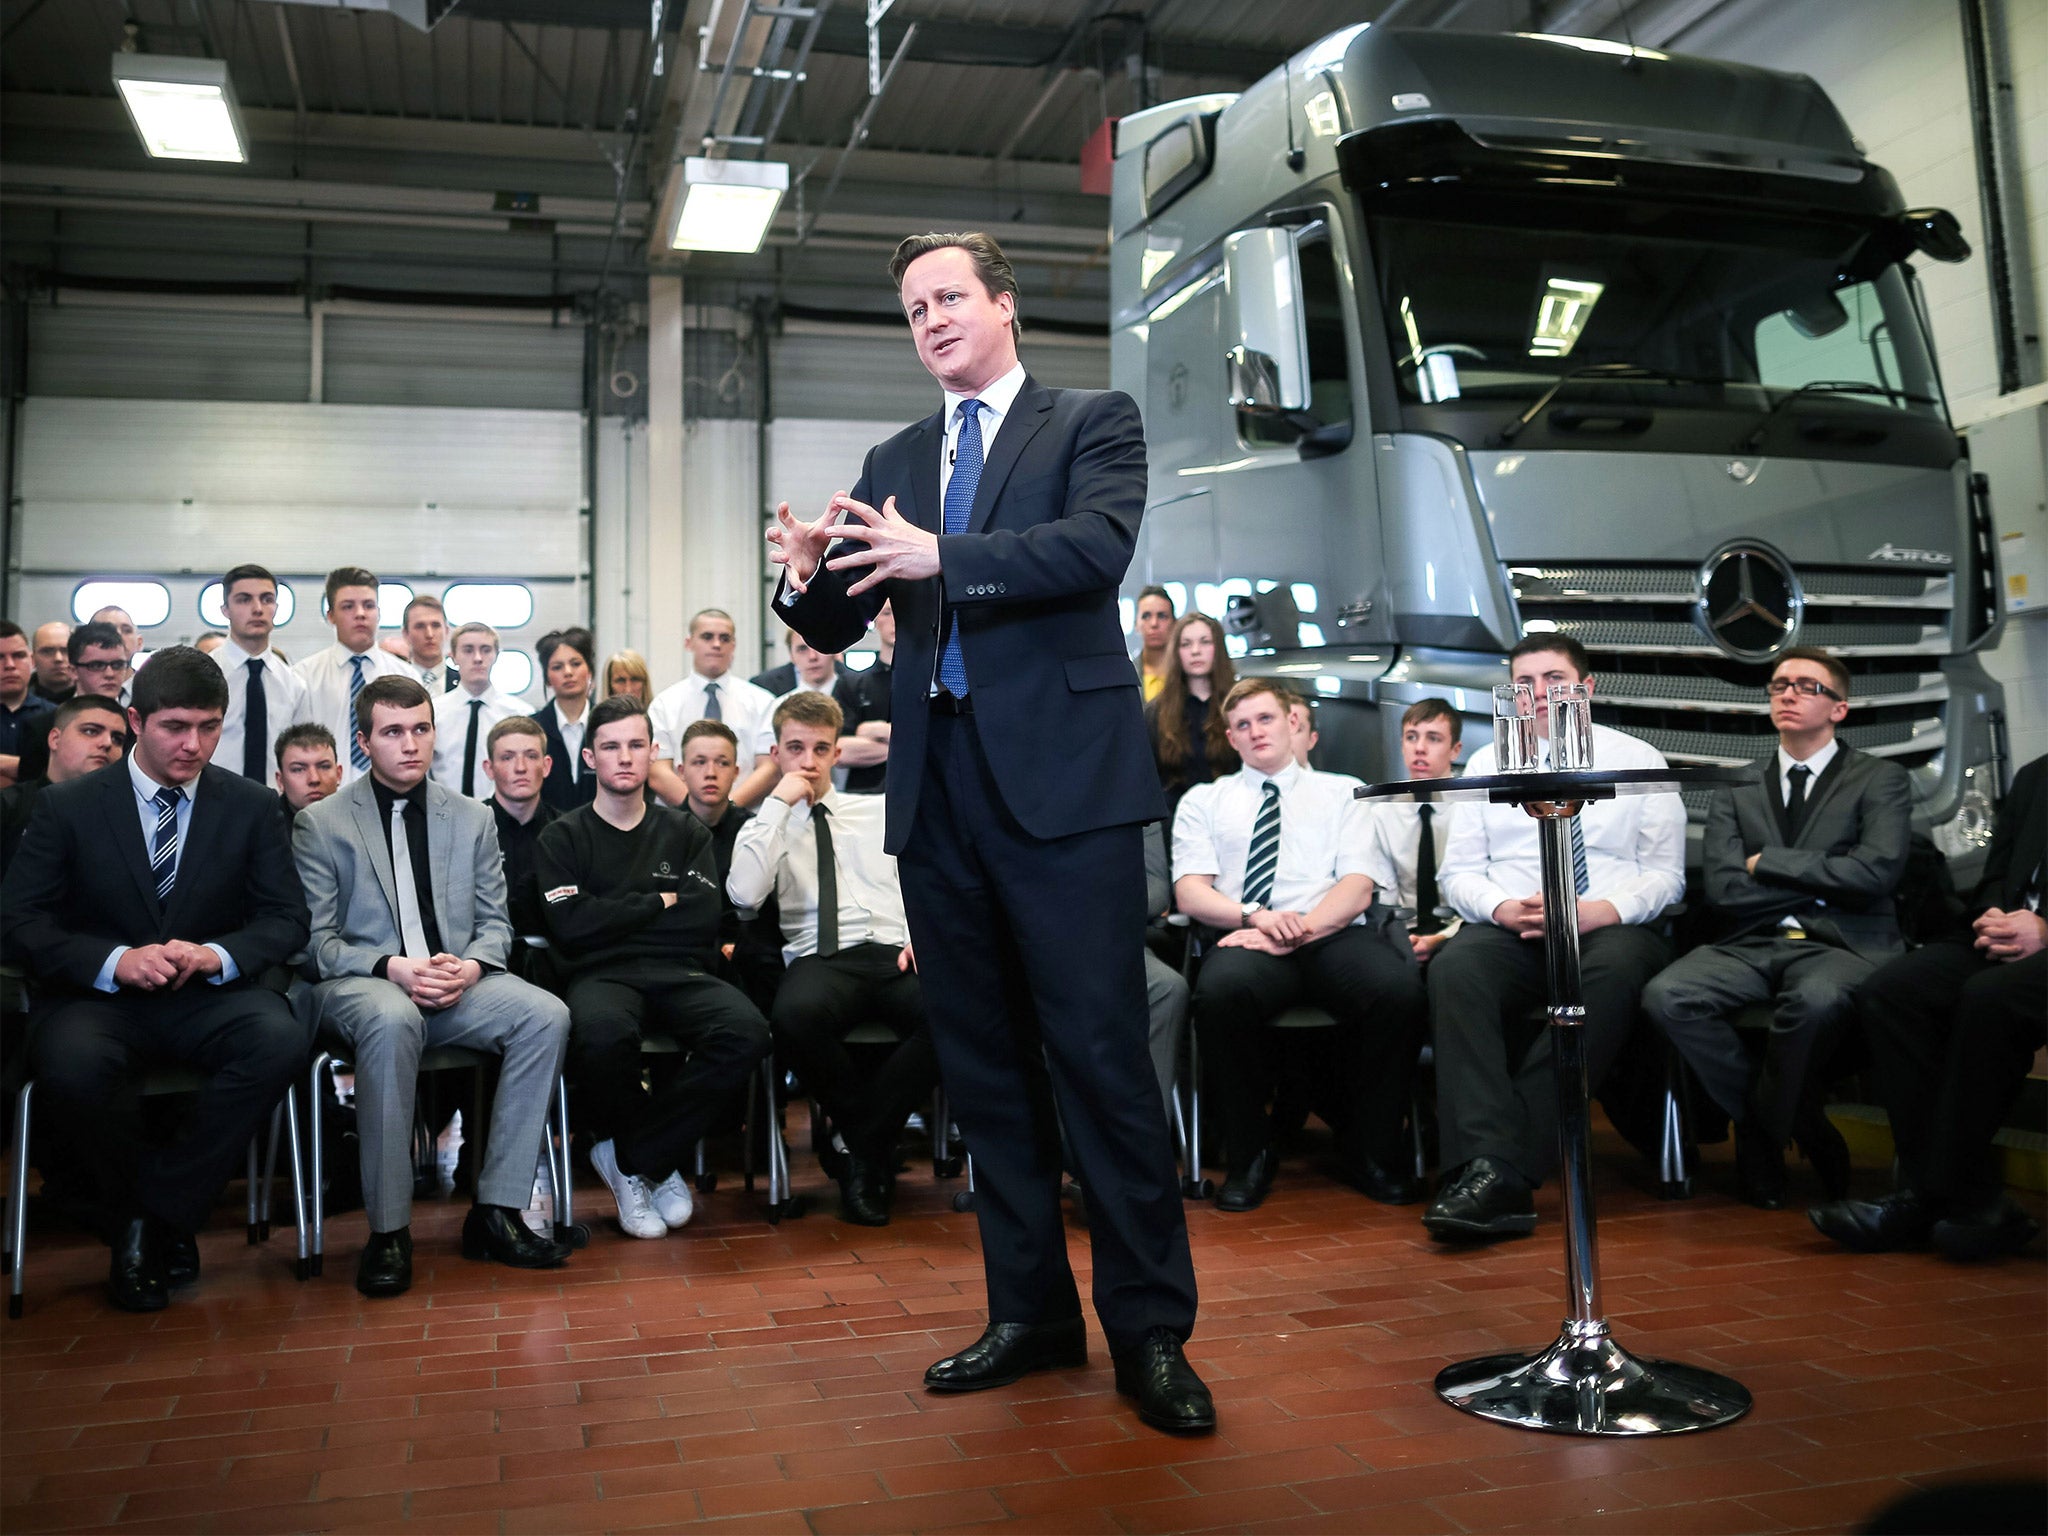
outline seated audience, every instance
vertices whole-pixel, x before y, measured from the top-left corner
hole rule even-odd
[[[638,653],[628,649],[615,652],[605,661],[603,697],[626,696],[638,700],[644,707],[653,695],[647,663]]]
[[[37,696],[52,705],[61,704],[73,696],[77,683],[67,648],[72,626],[60,621],[54,621],[38,626],[32,637],[35,677],[32,686]]]
[[[734,800],[750,808],[766,794],[776,777],[771,757],[755,749],[767,732],[775,698],[764,690],[730,674],[736,643],[735,622],[721,609],[705,609],[691,618],[686,646],[692,657],[692,674],[656,695],[647,707],[655,757],[648,780],[665,806],[680,806],[686,794],[676,767],[682,730],[699,719],[719,720],[733,729],[743,755]]]
[[[1195,922],[1220,933],[1197,974],[1192,1004],[1209,1098],[1218,1108],[1225,1149],[1226,1182],[1216,1198],[1219,1210],[1250,1211],[1270,1192],[1276,1161],[1266,1104],[1273,1081],[1268,1021],[1303,1003],[1332,1014],[1339,1034],[1329,1110],[1342,1173],[1375,1200],[1399,1204],[1416,1197],[1400,1148],[1410,1080],[1426,1023],[1417,971],[1359,919],[1371,902],[1366,807],[1352,797],[1360,781],[1299,766],[1288,709],[1299,699],[1285,683],[1247,677],[1219,703],[1241,769],[1214,782],[1189,788],[1174,819],[1172,863],[1178,907]]]
[[[116,605],[110,605],[93,612],[90,622],[107,624],[117,632],[124,650],[131,660],[142,648],[142,637],[138,627],[127,610]]]
[[[34,674],[33,657],[26,632],[12,620],[0,620],[0,786],[20,782],[24,777],[20,758],[24,742],[47,733],[50,727],[51,706],[34,695],[31,686]]]
[[[227,704],[225,680],[209,657],[182,645],[159,651],[135,684],[135,750],[127,760],[44,790],[0,890],[0,933],[36,980],[31,1056],[42,1127],[55,1163],[90,1174],[113,1236],[108,1299],[121,1310],[150,1313],[166,1306],[169,1288],[198,1278],[197,1233],[256,1131],[306,1064],[307,1034],[282,997],[261,980],[306,944],[307,913],[275,798],[265,789],[207,763]],[[206,1077],[195,1112],[168,1147],[143,1146],[138,1081],[143,1068],[164,1063],[188,1064]]]
[[[1147,704],[1158,698],[1167,685],[1176,635],[1175,610],[1171,596],[1162,586],[1146,585],[1139,592],[1134,609],[1134,620],[1139,649],[1135,658],[1140,676],[1143,700]]]
[[[1205,614],[1192,612],[1175,625],[1165,664],[1165,681],[1156,698],[1146,706],[1146,720],[1171,825],[1181,796],[1195,785],[1207,783],[1236,770],[1239,762],[1231,744],[1220,704],[1236,683],[1234,668],[1225,650],[1222,626]]]
[[[595,680],[594,638],[586,628],[574,627],[544,635],[535,648],[551,699],[533,715],[544,733],[549,767],[542,797],[552,811],[563,812],[593,800],[596,782],[585,768],[581,752]]]
[[[894,859],[883,850],[885,805],[880,798],[835,794],[832,779],[844,726],[837,703],[822,693],[799,689],[783,700],[773,713],[774,759],[783,776],[737,837],[727,889],[736,906],[753,910],[773,894],[782,926],[787,973],[776,993],[771,1017],[779,1064],[792,1067],[829,1116],[844,1152],[835,1171],[845,1220],[874,1227],[888,1223],[898,1140],[909,1116],[934,1088],[937,1068],[912,954]],[[860,1071],[844,1042],[856,1025],[886,1023],[899,1041],[872,1074]]]
[[[870,766],[848,767],[844,787],[847,793],[878,794],[886,792],[887,778],[886,753],[892,730],[892,678],[896,633],[892,604],[884,601],[870,625],[876,638],[876,659],[866,671],[857,675],[861,699],[859,723],[854,732],[855,736],[882,744],[883,756]]]
[[[1448,921],[1437,912],[1444,903],[1439,883],[1440,853],[1449,837],[1457,806],[1382,799],[1370,805],[1370,837],[1373,856],[1370,871],[1381,900],[1391,907],[1408,909],[1415,915],[1407,921],[1408,941],[1418,961],[1426,963],[1460,926],[1455,914]],[[1448,777],[1462,749],[1462,718],[1444,699],[1428,698],[1409,706],[1400,719],[1403,763],[1407,779],[1422,780]]]
[[[1427,967],[1433,1024],[1444,1184],[1422,1220],[1432,1236],[1449,1241],[1487,1241],[1534,1231],[1533,1189],[1558,1160],[1558,1104],[1549,1024],[1539,1012],[1547,997],[1538,823],[1517,805],[1461,805],[1446,843],[1438,876],[1443,895],[1464,922]],[[1589,1084],[1596,1091],[1636,1025],[1642,988],[1671,958],[1671,943],[1654,922],[1684,891],[1685,811],[1676,793],[1589,802],[1572,822]],[[1543,762],[1549,761],[1547,691],[1552,682],[1593,681],[1585,650],[1570,636],[1538,632],[1510,651],[1511,677],[1533,687]],[[1595,765],[1601,769],[1664,767],[1663,756],[1635,738],[1596,723],[1592,728]],[[1494,773],[1494,750],[1488,743],[1468,759],[1467,777]]]
[[[471,798],[480,797],[489,788],[483,769],[490,730],[501,720],[526,714],[524,703],[498,690],[491,677],[501,649],[496,631],[489,625],[474,621],[456,628],[451,643],[460,686],[435,698],[435,746],[432,775],[438,784]]]
[[[229,707],[213,760],[216,765],[263,784],[271,777],[275,738],[283,731],[312,719],[305,684],[272,647],[278,602],[277,579],[260,565],[244,564],[229,570],[222,580],[222,601],[229,624],[229,641],[211,654],[229,683]]]
[[[858,674],[844,666],[838,654],[817,651],[791,629],[784,633],[791,661],[753,678],[754,683],[769,691],[777,704],[800,690],[832,698],[840,708],[842,740],[834,786],[846,790],[851,770],[872,768],[886,763],[887,741],[859,734],[868,698]],[[775,744],[772,713],[755,744],[757,751],[772,754]]]
[[[351,783],[369,769],[369,759],[357,726],[355,702],[366,684],[381,676],[417,678],[417,670],[378,644],[379,579],[367,569],[342,566],[328,573],[323,590],[326,620],[335,630],[335,644],[300,660],[293,668],[307,691],[307,719],[324,725],[344,751],[341,765],[344,783]]]
[[[130,737],[126,712],[112,701],[91,694],[74,698],[52,711],[45,744],[46,774],[11,785],[0,791],[0,877],[4,877],[36,802],[47,787],[81,777],[122,757]]]
[[[1822,1233],[1856,1252],[1878,1252],[1932,1245],[1950,1260],[1983,1260],[2016,1253],[2032,1242],[2039,1225],[2005,1193],[1994,1139],[2027,1079],[2035,1054],[2048,1038],[2048,918],[2043,915],[2044,850],[2048,850],[2048,758],[2037,758],[2019,770],[1999,812],[1979,883],[1970,898],[1970,932],[1930,943],[1889,960],[1861,983],[1856,1000],[1876,1096],[1888,1113],[1899,1164],[1896,1192],[1875,1202],[1841,1200],[1813,1208],[1809,1217]]]
[[[558,814],[546,804],[544,786],[550,780],[551,755],[542,726],[531,717],[513,715],[492,726],[486,745],[485,775],[492,789],[485,802],[491,808],[504,865],[508,910],[516,941],[514,973],[529,977],[532,953],[525,940],[544,937],[547,930],[540,895],[537,858],[539,836]]]
[[[581,1098],[578,1122],[595,1141],[590,1161],[614,1195],[621,1228],[634,1237],[658,1238],[688,1222],[694,1203],[682,1170],[698,1142],[746,1084],[770,1047],[768,1023],[740,990],[715,977],[722,906],[710,832],[694,817],[650,800],[646,791],[653,746],[648,718],[636,701],[619,696],[592,709],[584,752],[598,783],[595,801],[559,817],[540,837],[538,864],[548,929],[574,1020],[569,1072]],[[652,1096],[643,1088],[640,1047],[644,1031],[669,1035],[688,1052],[681,1069]]]
[[[1846,667],[1823,651],[1799,648],[1781,654],[1766,685],[1778,747],[1755,782],[1714,791],[1702,840],[1702,881],[1709,910],[1725,931],[1720,942],[1697,947],[1654,977],[1642,1005],[1734,1123],[1741,1198],[1766,1210],[1782,1207],[1785,1189],[1784,1142],[1796,1138],[1832,1199],[1845,1197],[1850,1168],[1847,1144],[1822,1111],[1823,1073],[1850,1021],[1854,989],[1877,965],[1904,949],[1892,897],[1906,865],[1912,796],[1907,774],[1893,762],[1859,752],[1836,737],[1850,710],[1850,677]],[[1772,1024],[1760,1065],[1753,1066],[1733,1019],[1743,1007],[1771,1004]]]
[[[73,630],[66,646],[76,680],[75,694],[108,698],[124,709],[129,701],[129,684],[134,675],[118,631],[105,623],[89,622]],[[18,743],[17,782],[46,776],[48,756],[47,729],[28,733]]]
[[[301,813],[293,826],[293,848],[310,907],[318,1026],[346,1042],[353,1057],[362,1185],[370,1232],[356,1274],[357,1289],[369,1298],[400,1295],[412,1284],[412,1145],[419,1058],[426,1047],[457,1046],[502,1057],[473,1205],[462,1230],[462,1256],[526,1269],[558,1267],[569,1250],[532,1232],[523,1222],[570,1022],[561,1001],[505,972],[511,940],[503,866],[489,811],[428,778],[435,738],[433,700],[411,676],[387,676],[366,684],[357,699],[358,735],[371,769],[360,779]]]
[[[283,799],[288,819],[293,821],[309,806],[336,793],[342,785],[339,748],[325,725],[307,721],[281,731],[275,740],[275,786]]]

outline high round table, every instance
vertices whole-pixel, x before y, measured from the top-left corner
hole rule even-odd
[[[1750,1392],[1730,1378],[1679,1362],[1637,1359],[1615,1342],[1600,1306],[1598,1257],[1589,1150],[1589,1103],[1576,889],[1572,873],[1570,821],[1587,801],[1744,782],[1749,774],[1719,767],[1669,767],[1652,769],[1548,771],[1375,784],[1355,791],[1359,799],[1404,799],[1429,803],[1481,802],[1518,805],[1538,820],[1544,904],[1549,1013],[1558,1091],[1568,1316],[1556,1341],[1540,1351],[1483,1357],[1448,1366],[1436,1376],[1436,1391],[1449,1405],[1482,1418],[1533,1430],[1599,1436],[1640,1436],[1688,1432],[1732,1423],[1751,1408]]]

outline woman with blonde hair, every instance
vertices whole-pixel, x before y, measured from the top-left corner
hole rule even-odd
[[[611,654],[606,661],[603,673],[604,698],[625,694],[639,699],[644,706],[652,696],[650,673],[646,662],[638,653],[629,649],[623,649]]]
[[[1182,795],[1190,788],[1235,771],[1240,762],[1228,743],[1221,704],[1236,680],[1233,664],[1225,651],[1223,626],[1207,614],[1193,611],[1176,622],[1168,645],[1161,691],[1145,710],[1158,773],[1168,801],[1168,825]]]

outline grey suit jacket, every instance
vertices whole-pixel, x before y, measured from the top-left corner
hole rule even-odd
[[[1729,938],[1767,931],[1788,915],[1799,915],[1810,936],[1872,958],[1898,953],[1903,947],[1892,898],[1906,866],[1910,830],[1911,784],[1900,766],[1843,745],[1809,794],[1798,838],[1787,841],[1773,758],[1765,760],[1755,781],[1714,792],[1702,843],[1704,888],[1710,905],[1730,924]],[[1751,855],[1759,856],[1754,874],[1743,867]]]
[[[393,867],[370,776],[365,775],[334,795],[307,808],[294,820],[293,851],[311,914],[310,960],[321,980],[372,975],[379,960],[402,953]],[[489,806],[428,781],[426,805],[434,911],[445,950],[491,970],[503,970],[512,939],[502,858]]]

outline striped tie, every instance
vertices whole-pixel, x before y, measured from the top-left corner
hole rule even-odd
[[[350,683],[347,733],[350,743],[350,756],[352,765],[358,773],[367,772],[370,766],[368,756],[355,729],[357,714],[357,700],[365,683],[365,670],[368,664],[366,655],[357,654],[351,658],[352,669]]]
[[[1573,873],[1576,892],[1580,897],[1585,897],[1589,889],[1589,878],[1587,856],[1583,833],[1581,816],[1573,816],[1570,820]]]
[[[185,799],[182,787],[164,787],[159,789],[154,798],[159,810],[150,866],[155,877],[160,902],[166,902],[175,884],[178,853],[177,813],[179,804]]]
[[[1281,810],[1279,785],[1270,781],[1264,785],[1261,805],[1255,822],[1247,859],[1243,896],[1244,902],[1265,905],[1271,900],[1279,855]]]
[[[980,400],[964,400],[958,408],[961,417],[952,469],[943,501],[943,530],[949,536],[966,532],[977,487],[984,468],[984,446],[977,413],[985,407]],[[957,617],[949,613],[947,637],[938,668],[938,683],[957,698],[968,694],[968,682],[958,630]]]

